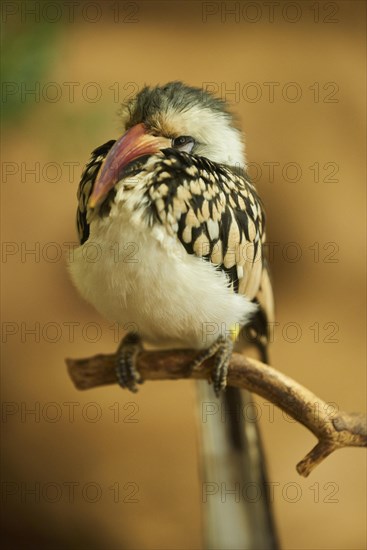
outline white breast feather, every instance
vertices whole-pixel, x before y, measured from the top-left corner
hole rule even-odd
[[[221,334],[226,335],[238,324],[243,325],[256,309],[255,305],[242,295],[236,294],[229,288],[225,274],[207,261],[188,254],[176,237],[169,236],[164,227],[156,225],[152,228],[144,227],[136,215],[132,216],[129,209],[113,206],[109,217],[95,219],[90,226],[90,236],[87,242],[75,250],[73,261],[69,265],[71,276],[76,286],[85,299],[92,304],[101,314],[124,327],[133,322],[144,341],[162,347],[206,348]],[[88,261],[88,247],[91,243],[100,256],[97,262]],[[126,248],[127,243],[134,244]]]

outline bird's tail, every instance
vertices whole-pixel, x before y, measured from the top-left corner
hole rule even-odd
[[[249,392],[228,386],[217,399],[211,385],[204,381],[199,381],[197,386],[201,445],[201,490],[204,520],[205,548],[220,550],[274,550],[278,547],[275,528],[273,521],[266,472],[265,461],[252,397]],[[266,359],[266,349],[264,346],[260,355],[262,360]]]

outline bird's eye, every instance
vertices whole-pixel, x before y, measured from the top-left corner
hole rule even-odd
[[[195,144],[195,139],[190,136],[180,136],[173,139],[172,140],[172,147],[179,150],[179,151],[183,151],[189,153],[191,152]]]

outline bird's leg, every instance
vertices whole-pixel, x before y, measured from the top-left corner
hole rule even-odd
[[[143,383],[140,375],[136,368],[136,357],[143,349],[141,339],[137,333],[131,332],[124,337],[119,346],[116,355],[117,355],[116,374],[119,383],[121,387],[126,388],[135,393],[138,391],[137,384]]]
[[[198,369],[202,364],[205,361],[211,357],[214,357],[214,366],[211,375],[216,396],[218,397],[220,393],[226,386],[228,368],[233,349],[233,337],[220,336],[211,346],[200,353],[191,366],[191,371]]]

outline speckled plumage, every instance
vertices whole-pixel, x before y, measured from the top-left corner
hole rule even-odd
[[[264,213],[259,199],[246,174],[235,173],[229,168],[213,163],[207,159],[169,149],[163,152],[163,157],[149,174],[146,193],[149,198],[153,215],[153,222],[163,224],[170,233],[176,235],[188,253],[204,258],[225,271],[234,290],[251,298],[255,296],[259,283],[257,277],[261,270],[262,258],[262,241],[265,236],[263,229]]]
[[[78,205],[76,216],[77,230],[80,244],[84,244],[87,240],[89,236],[89,225],[87,222],[87,206],[89,198],[92,192],[95,181],[102,164],[108,152],[116,140],[110,140],[110,141],[98,147],[92,152],[91,157],[83,172],[77,193]]]

